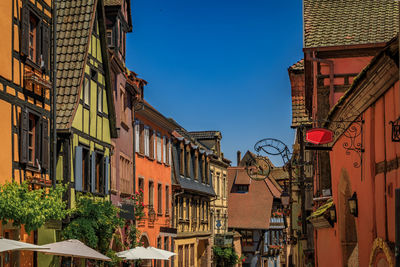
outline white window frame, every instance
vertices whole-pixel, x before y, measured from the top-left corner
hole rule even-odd
[[[166,148],[167,150],[166,138],[167,137],[163,136],[163,141],[162,139],[163,143],[163,154],[162,152],[163,156],[163,163],[166,163]]]
[[[135,152],[140,152],[140,122],[136,120],[135,123]]]
[[[156,134],[157,144],[157,161],[161,162],[162,160],[162,153],[161,149],[162,149],[161,141],[161,137],[160,133],[158,133]]]
[[[144,129],[144,150],[145,156],[149,157],[150,145],[150,137],[149,132],[150,130],[148,126],[145,126]]]

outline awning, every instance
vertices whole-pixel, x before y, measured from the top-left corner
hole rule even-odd
[[[145,247],[137,247],[132,249],[120,252],[117,253],[117,256],[126,260],[148,260],[152,259],[159,260],[168,260],[171,256],[176,255],[175,253],[151,247],[143,248]]]

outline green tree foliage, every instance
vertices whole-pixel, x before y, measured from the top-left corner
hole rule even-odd
[[[115,252],[110,249],[110,243],[114,233],[118,227],[123,227],[124,223],[124,219],[118,217],[119,209],[113,205],[110,201],[102,200],[96,200],[91,196],[80,196],[76,203],[76,207],[72,212],[72,218],[69,224],[63,229],[63,239],[79,239],[87,245],[100,252],[107,255],[116,261]]]
[[[239,261],[239,257],[235,251],[232,247],[224,247],[214,246],[213,248],[213,252],[214,262],[217,266],[226,267],[230,267],[235,265]]]
[[[48,220],[61,220],[68,215],[68,210],[66,210],[66,203],[62,200],[62,196],[66,189],[66,186],[57,185],[56,188],[48,188],[31,190],[27,182],[20,184],[13,182],[0,185],[0,220],[5,224],[9,221],[13,223],[14,226],[24,225],[26,232],[29,233],[43,226]]]

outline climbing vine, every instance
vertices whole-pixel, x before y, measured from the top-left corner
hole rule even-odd
[[[68,214],[65,201],[62,200],[62,196],[66,189],[66,186],[58,185],[54,188],[36,189],[32,190],[27,182],[20,184],[13,182],[0,185],[0,219],[4,225],[5,223],[11,222],[16,226],[24,225],[26,232],[29,233],[43,226],[48,220],[63,220]]]

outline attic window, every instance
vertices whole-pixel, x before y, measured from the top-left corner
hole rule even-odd
[[[249,185],[237,185],[237,193],[248,193],[249,189]]]

